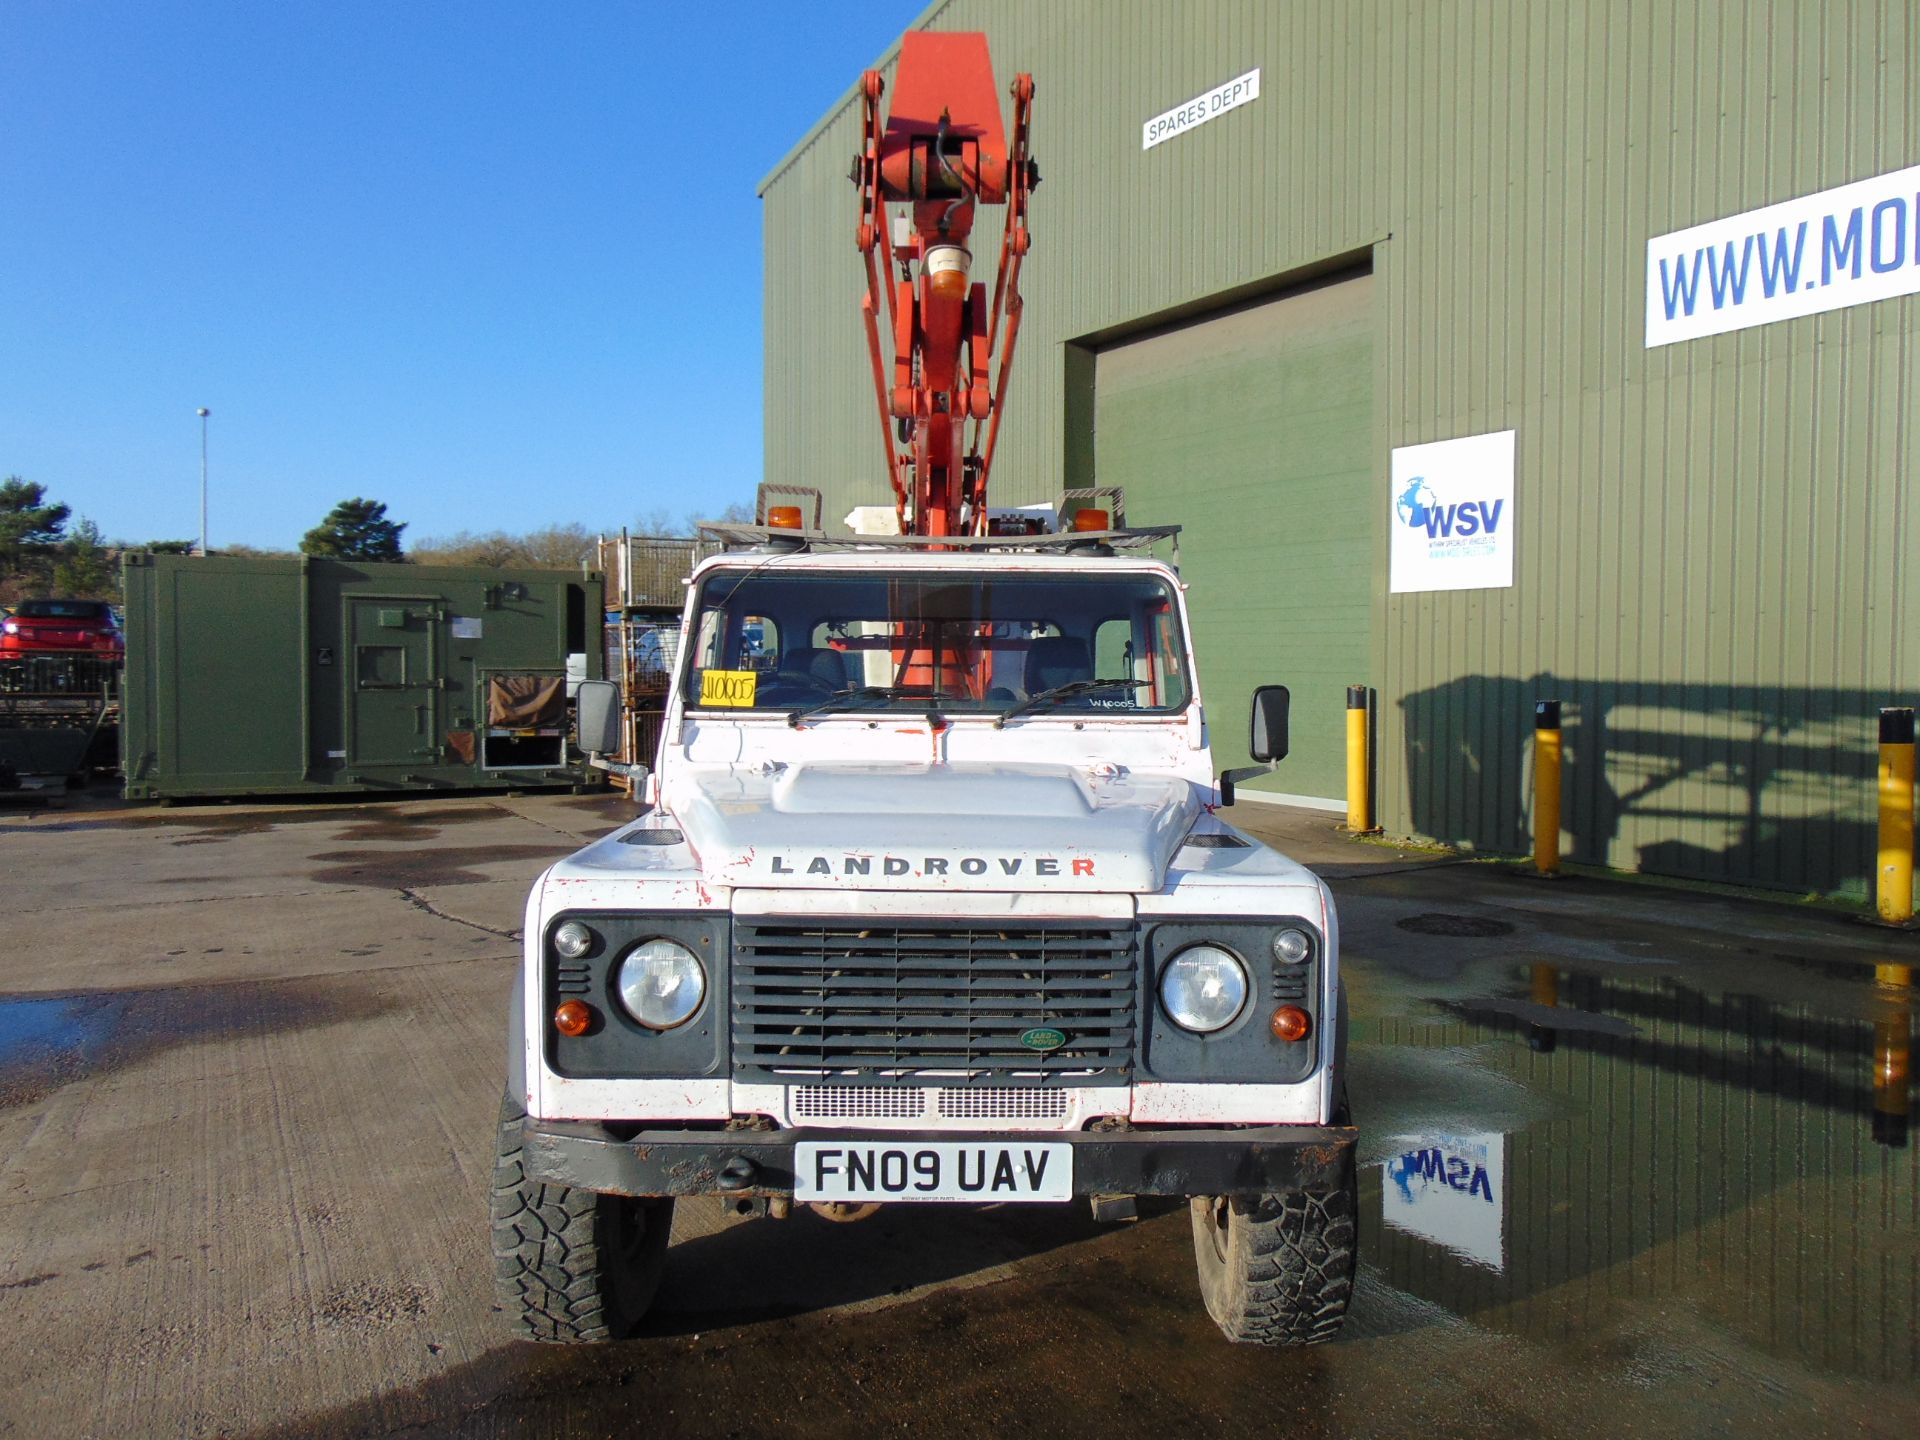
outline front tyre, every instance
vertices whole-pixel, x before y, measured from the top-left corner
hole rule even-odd
[[[521,1159],[521,1124],[525,1111],[510,1099],[503,1099],[490,1204],[496,1299],[518,1337],[552,1343],[579,1343],[616,1339],[631,1333],[650,1305],[660,1281],[671,1227],[672,1198],[648,1199],[612,1195],[527,1180]]]
[[[1208,1312],[1231,1341],[1285,1347],[1316,1344],[1332,1339],[1342,1326],[1353,1288],[1357,1250],[1357,1194],[1352,1170],[1338,1188],[1244,1197],[1193,1197],[1191,1211],[1199,1285]]]

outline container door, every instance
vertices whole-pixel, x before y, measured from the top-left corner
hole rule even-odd
[[[351,653],[347,670],[347,758],[349,766],[406,766],[437,762],[440,757],[437,697],[439,692],[433,608],[425,601],[355,597],[349,600],[348,631]]]

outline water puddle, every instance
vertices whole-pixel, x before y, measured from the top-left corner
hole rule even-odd
[[[1883,964],[1872,984],[1810,985],[1803,967],[1750,965],[1736,983],[1677,967],[1660,974],[1623,966],[1596,972],[1535,962],[1495,966],[1505,977],[1478,998],[1429,1002],[1443,1023],[1356,1018],[1352,1047],[1355,1118],[1369,1139],[1363,1183],[1363,1252],[1391,1287],[1482,1326],[1523,1337],[1575,1337],[1634,1316],[1688,1312],[1761,1352],[1850,1377],[1894,1383],[1920,1379],[1920,1150],[1911,1144],[1913,993],[1910,968]],[[1400,1084],[1419,1055],[1449,1083],[1410,1090]],[[1511,1087],[1523,1089],[1534,1118],[1514,1118]]]
[[[314,880],[335,885],[414,889],[485,883],[495,879],[531,880],[540,866],[563,857],[573,846],[558,836],[552,844],[501,844],[465,847],[425,846],[409,849],[354,849],[320,852],[307,858],[321,868],[311,873]],[[482,867],[516,863],[521,871],[505,877],[485,873]]]
[[[0,1109],[31,1103],[72,1082],[122,1067],[166,1049],[212,1037],[288,1030],[381,1014],[388,1006],[382,998],[334,980],[194,987],[190,989],[132,990],[55,996],[0,995]]]

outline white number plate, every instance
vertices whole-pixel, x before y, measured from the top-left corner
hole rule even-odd
[[[795,1198],[802,1201],[977,1202],[1000,1201],[1065,1201],[1072,1198],[1072,1146],[1062,1142],[1012,1143],[923,1142],[907,1143],[835,1141],[798,1143],[795,1148]]]

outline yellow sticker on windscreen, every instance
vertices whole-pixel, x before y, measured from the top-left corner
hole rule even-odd
[[[707,669],[702,672],[700,706],[705,707],[751,707],[755,702],[758,672]]]

